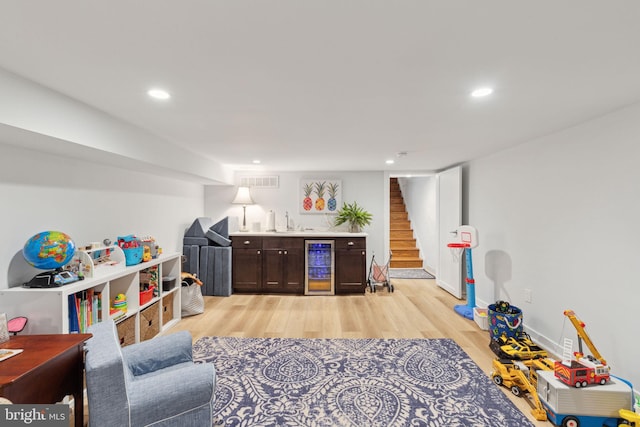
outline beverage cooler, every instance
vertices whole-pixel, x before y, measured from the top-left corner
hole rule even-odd
[[[305,240],[305,295],[335,295],[335,273],[334,262],[335,256],[333,240]]]

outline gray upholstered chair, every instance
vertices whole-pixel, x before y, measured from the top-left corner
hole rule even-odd
[[[89,426],[127,426],[131,427],[146,426],[212,426],[214,397],[216,378],[215,369],[212,364],[194,364],[192,358],[192,338],[189,332],[184,331],[157,337],[151,340],[121,348],[115,324],[109,320],[91,326],[88,331],[94,335],[86,342],[86,376],[89,416]]]

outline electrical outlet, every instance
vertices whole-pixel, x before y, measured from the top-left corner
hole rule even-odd
[[[532,293],[531,289],[524,289],[524,296],[525,302],[530,303],[532,302]]]

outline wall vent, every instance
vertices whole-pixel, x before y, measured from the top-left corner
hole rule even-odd
[[[275,175],[270,176],[240,176],[240,186],[245,186],[257,188],[279,188],[279,176]]]

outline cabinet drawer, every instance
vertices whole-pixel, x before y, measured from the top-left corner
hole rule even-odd
[[[335,240],[336,250],[355,249],[366,249],[366,238],[338,238]]]
[[[249,249],[261,249],[263,242],[263,237],[249,236],[244,237],[242,236],[232,236],[232,248],[238,248],[238,249],[242,248]]]
[[[304,238],[287,237],[289,238],[284,237],[280,238],[263,238],[263,249],[304,249]]]

